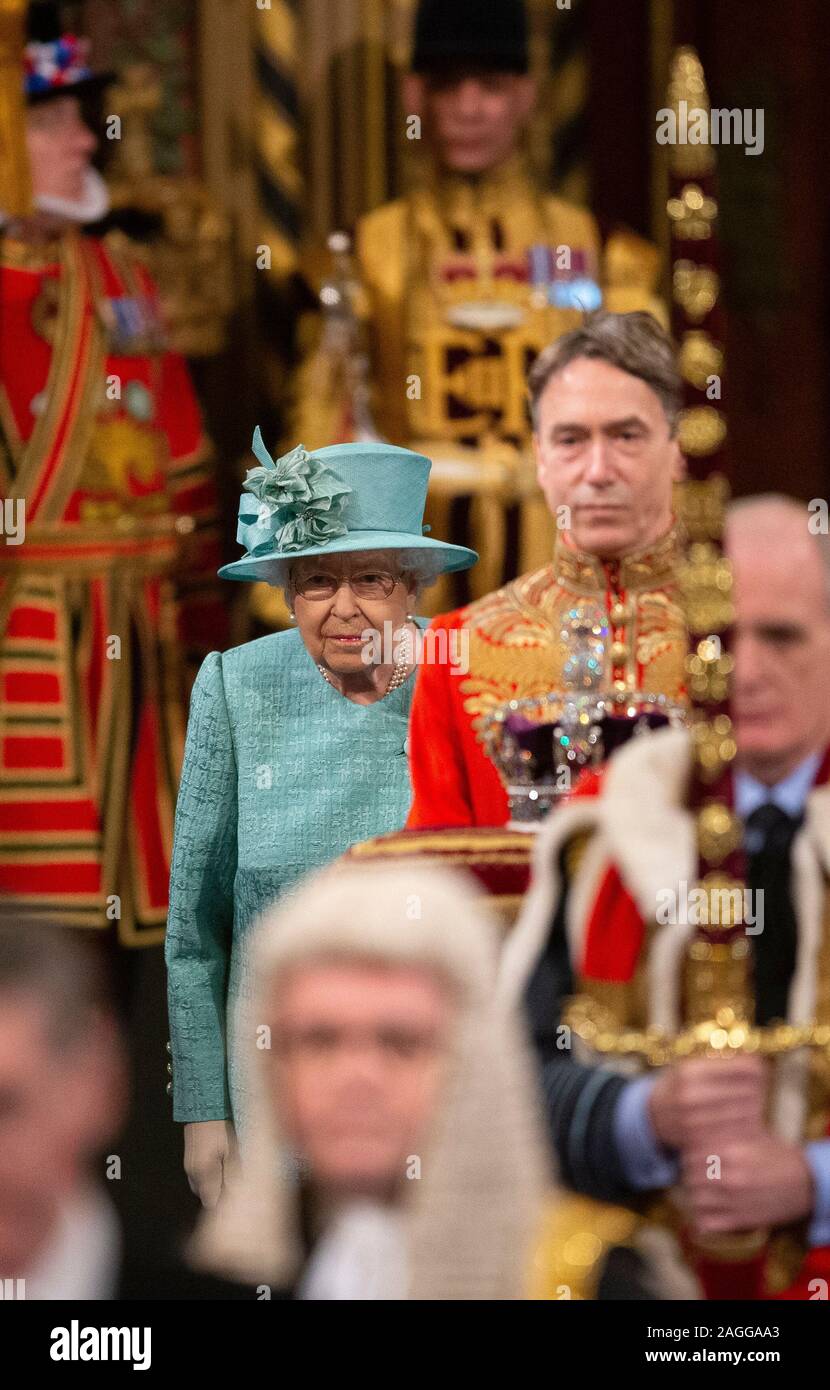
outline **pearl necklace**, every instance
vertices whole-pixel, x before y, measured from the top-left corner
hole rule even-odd
[[[384,698],[405,683],[409,675],[409,663],[405,654],[397,659],[382,698]],[[317,663],[317,668],[327,683],[336,688],[326,669],[321,663]]]

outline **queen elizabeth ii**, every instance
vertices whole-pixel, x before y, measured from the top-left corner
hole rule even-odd
[[[227,1026],[234,1001],[250,992],[247,936],[259,913],[307,873],[345,852],[351,845],[403,825],[411,797],[407,755],[407,723],[412,693],[416,628],[412,614],[420,588],[444,573],[473,565],[476,552],[426,537],[422,522],[431,462],[422,455],[381,443],[339,444],[308,454],[302,446],[274,462],[257,428],[252,446],[260,466],[248,471],[240,506],[237,538],[248,553],[219,571],[227,579],[270,582],[283,588],[295,627],[207,657],[194,685],[176,816],[166,948],[175,1119],[185,1125],[185,1167],[191,1187],[211,1206],[222,1188],[222,1167],[245,1107]],[[394,632],[393,649],[377,635]]]

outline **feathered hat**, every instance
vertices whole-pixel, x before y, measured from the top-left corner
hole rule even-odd
[[[468,568],[479,558],[475,551],[424,535],[423,519],[431,461],[417,452],[380,442],[346,443],[324,447],[309,454],[301,444],[277,460],[271,459],[258,426],[254,432],[252,450],[260,465],[248,471],[239,505],[237,540],[248,552],[241,558],[220,568],[219,575],[228,579],[285,583],[289,566],[296,559],[346,553],[393,550],[403,553],[406,565],[427,581],[442,573]]]

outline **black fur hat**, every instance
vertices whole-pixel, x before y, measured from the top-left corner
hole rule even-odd
[[[479,68],[491,71],[527,73],[529,65],[527,15],[524,0],[420,0],[416,14],[411,67],[413,71],[428,75],[458,68]]]

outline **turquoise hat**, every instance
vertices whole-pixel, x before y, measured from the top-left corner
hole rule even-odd
[[[270,457],[258,426],[254,432],[252,448],[261,466],[248,471],[240,500],[237,539],[247,554],[217,571],[222,578],[285,584],[289,565],[299,557],[378,550],[406,551],[406,564],[426,579],[472,566],[479,558],[474,550],[432,539],[424,534],[423,517],[431,462],[426,456],[381,442],[335,444],[310,453],[301,445],[275,461]]]

